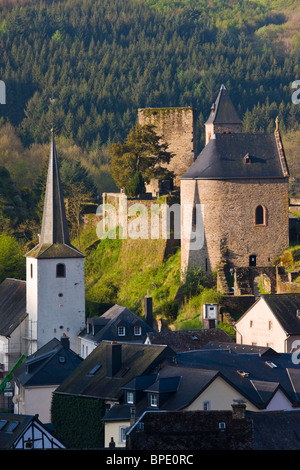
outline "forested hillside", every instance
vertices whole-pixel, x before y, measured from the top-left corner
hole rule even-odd
[[[0,229],[21,239],[22,246],[32,242],[39,229],[46,166],[49,153],[50,128],[54,125],[65,193],[69,199],[80,200],[77,190],[83,188],[94,194],[116,189],[110,173],[109,143],[124,139],[136,121],[138,108],[157,107],[191,106],[197,109],[197,122],[200,147],[204,144],[203,125],[222,82],[226,86],[244,124],[244,131],[273,131],[275,118],[279,115],[281,131],[292,162],[293,176],[300,177],[300,170],[295,160],[299,154],[300,106],[292,103],[292,82],[300,78],[300,4],[299,0],[152,0],[67,0],[63,1],[21,0],[0,0],[0,79],[6,84],[6,105],[0,105],[0,164],[1,169],[0,200]],[[76,223],[73,219],[71,228],[76,231]]]
[[[223,82],[228,88],[241,116],[245,116],[245,129],[258,130],[272,128],[279,108],[283,129],[295,126],[299,122],[300,110],[291,101],[291,82],[299,78],[300,36],[296,7],[299,2],[232,0],[228,2],[196,0],[69,0],[58,2],[34,0],[18,2],[2,1],[0,9],[0,78],[5,81],[7,89],[7,104],[0,107],[1,116],[17,127],[25,145],[48,142],[49,129],[53,122],[59,134],[71,139],[82,148],[90,150],[124,137],[135,121],[138,107],[193,106],[198,112],[200,129],[219,88]]]

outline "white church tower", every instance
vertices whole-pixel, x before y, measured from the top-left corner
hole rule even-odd
[[[26,336],[28,340],[28,354],[31,354],[55,337],[59,340],[65,333],[70,339],[70,348],[80,355],[80,344],[78,335],[85,325],[85,290],[84,267],[84,255],[71,244],[69,234],[61,185],[53,129],[51,135],[51,145],[47,180],[41,232],[39,244],[26,254],[26,291],[28,319]]]

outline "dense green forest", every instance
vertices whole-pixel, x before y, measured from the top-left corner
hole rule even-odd
[[[57,133],[71,140],[85,150],[98,149],[110,142],[124,138],[135,122],[138,107],[193,106],[198,112],[200,131],[221,83],[227,86],[241,116],[245,118],[245,130],[260,130],[274,127],[274,119],[279,111],[283,129],[295,126],[299,123],[300,109],[291,102],[291,83],[299,77],[300,37],[296,7],[299,2],[285,1],[284,13],[280,9],[280,2],[233,0],[227,2],[196,0],[78,0],[54,1],[27,0],[20,2],[2,1],[0,8],[0,78],[6,82],[7,104],[0,107],[1,117],[17,127],[24,145],[48,142],[49,129],[54,122]],[[297,28],[291,38],[289,33],[293,27]]]
[[[157,107],[192,106],[197,110],[199,148],[204,144],[204,124],[221,84],[225,84],[243,122],[245,131],[273,131],[275,118],[279,115],[281,129],[286,147],[294,159],[292,165],[294,181],[300,177],[300,169],[295,160],[300,143],[300,106],[292,103],[292,82],[300,79],[300,0],[231,0],[224,2],[220,0],[21,0],[0,0],[0,79],[6,84],[6,105],[0,105],[0,229],[3,234],[0,243],[3,253],[11,253],[19,260],[20,248],[14,239],[19,239],[23,250],[35,241],[39,228],[47,161],[49,153],[50,128],[54,125],[65,194],[69,200],[68,215],[76,213],[76,201],[117,189],[110,170],[109,144],[124,140],[136,122],[138,108]],[[72,217],[72,235],[76,235],[78,218]],[[21,261],[14,275],[18,276],[23,265]],[[1,278],[10,274],[4,271]]]

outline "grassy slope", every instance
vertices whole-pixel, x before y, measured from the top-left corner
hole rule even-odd
[[[86,227],[81,236],[80,248],[87,254],[86,265],[86,281],[87,301],[110,304],[117,303],[123,304],[139,314],[143,314],[143,299],[148,290],[153,297],[155,305],[156,313],[163,302],[173,300],[180,285],[180,251],[164,261],[165,240],[123,240],[115,239],[98,240],[95,228],[92,223]]]
[[[98,243],[89,251],[86,262],[86,286],[88,303],[99,303],[105,306],[115,303],[119,303],[126,306],[142,316],[143,312],[143,299],[148,290],[154,299],[154,311],[157,316],[163,316],[163,306],[167,303],[173,301],[181,285],[180,280],[180,250],[174,255],[164,261],[164,243],[158,241],[140,240],[134,241],[106,240],[99,243],[94,229],[90,227],[82,234],[81,241],[83,251],[94,242]],[[299,34],[300,1],[285,0],[256,0],[255,4],[265,6],[268,11],[284,13],[287,21],[281,25],[269,25],[258,30],[257,34],[268,41],[280,41],[284,43],[287,50],[292,50],[294,37]],[[214,288],[203,288],[195,295],[186,297],[180,305],[177,320],[174,324],[175,328],[193,328],[199,326],[199,315],[203,301],[213,302],[221,300]],[[291,174],[299,176],[297,159],[299,143],[299,132],[285,135],[283,139],[290,167]],[[197,6],[197,1],[191,0],[144,0],[150,5],[155,6],[162,10],[175,6],[179,7],[189,4]],[[230,6],[238,3],[230,1],[228,8],[213,0],[210,0],[211,7],[226,8],[230,17]],[[94,314],[95,310],[91,308],[90,313]]]
[[[165,258],[165,240],[127,240],[109,239],[98,241],[95,226],[90,222],[81,234],[80,247],[83,252],[87,254],[86,263],[86,283],[87,315],[92,316],[100,314],[115,303],[126,306],[137,314],[143,317],[144,313],[144,297],[149,293],[153,299],[153,307],[156,318],[165,320],[174,329],[184,329],[201,328],[202,324],[199,319],[203,302],[220,302],[221,296],[217,293],[214,284],[204,279],[199,281],[192,276],[193,288],[190,283],[183,285],[180,279],[180,248],[174,254]],[[173,312],[177,312],[177,318],[172,316]]]

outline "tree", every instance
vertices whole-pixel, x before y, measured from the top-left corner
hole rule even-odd
[[[21,247],[13,236],[3,232],[0,235],[0,284],[6,278],[8,277],[20,279],[25,279],[25,263],[24,258]]]
[[[132,197],[136,197],[140,194],[144,193],[145,191],[145,185],[144,180],[140,172],[136,172],[133,178],[128,183],[125,188],[125,192],[127,196]]]
[[[71,236],[77,238],[78,244],[80,249],[80,234],[81,218],[85,207],[92,202],[93,198],[93,193],[87,190],[86,185],[82,182],[73,182],[69,184],[68,191],[68,197],[66,203],[66,211],[68,220],[71,226]]]
[[[138,124],[130,130],[130,132],[126,138],[124,144],[119,143],[113,143],[109,149],[111,156],[111,173],[116,183],[119,188],[126,188],[131,180],[138,174],[142,175],[143,180],[148,183],[152,179],[158,178],[165,179],[171,179],[174,175],[166,166],[174,155],[168,151],[168,145],[160,140],[162,138],[155,133],[154,126],[148,125],[142,126]]]

